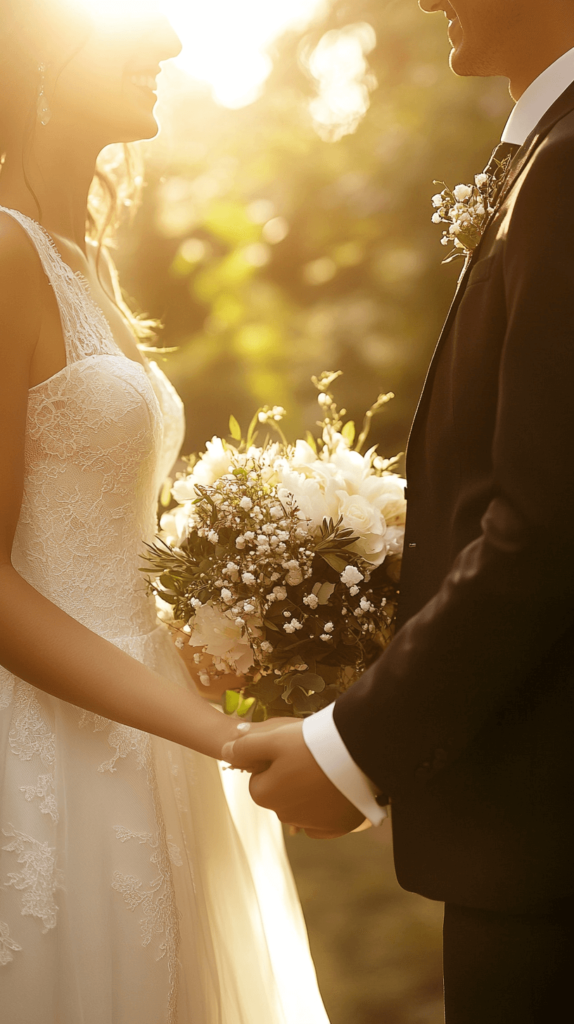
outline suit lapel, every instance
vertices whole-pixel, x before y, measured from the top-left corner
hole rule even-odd
[[[467,261],[459,279],[453,300],[433,354],[416,410],[408,440],[407,451],[410,447],[415,429],[419,429],[422,421],[426,400],[430,392],[439,353],[449,332],[465,292],[470,272],[479,256],[485,235],[503,204],[529,164],[540,145],[555,125],[574,109],[574,82],[565,91],[547,112],[515,156],[510,166],[508,174],[497,199],[495,211],[487,222],[480,242]]]

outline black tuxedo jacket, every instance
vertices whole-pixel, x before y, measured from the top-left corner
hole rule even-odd
[[[382,657],[335,705],[335,723],[354,760],[391,800],[397,876],[402,886],[434,899],[493,909],[518,909],[574,893],[574,84],[559,98],[515,157],[497,211],[462,279],[430,367],[407,449],[408,511],[398,633]]]

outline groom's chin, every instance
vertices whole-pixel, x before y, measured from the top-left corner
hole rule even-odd
[[[450,55],[449,61],[451,69],[458,77],[490,77],[500,75],[500,71],[494,69],[493,63],[486,54],[481,54],[476,52],[472,52],[471,48],[463,42],[461,44],[452,48]]]

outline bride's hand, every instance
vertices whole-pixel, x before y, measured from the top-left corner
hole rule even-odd
[[[228,690],[240,689],[245,683],[244,678],[229,674],[215,677],[208,674],[207,670],[211,667],[213,660],[209,655],[201,654],[200,660],[196,662],[197,648],[190,647],[186,642],[183,648],[176,648],[195,684],[200,695],[205,699],[212,702],[218,702],[222,695]],[[202,681],[202,677],[210,679],[207,685]]]
[[[291,726],[300,725],[302,720],[300,718],[288,717],[273,717],[264,722],[255,722],[245,723],[249,726],[249,730],[245,729],[244,732],[249,731],[255,733],[264,733],[274,731],[285,726]]]

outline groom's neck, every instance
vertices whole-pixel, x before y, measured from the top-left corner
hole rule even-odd
[[[521,45],[515,45],[513,54],[509,56],[509,65],[506,73],[510,81],[510,94],[516,102],[537,77],[564,54],[574,47],[574,2],[571,9],[559,23],[545,24],[545,31],[538,34],[529,31]]]

